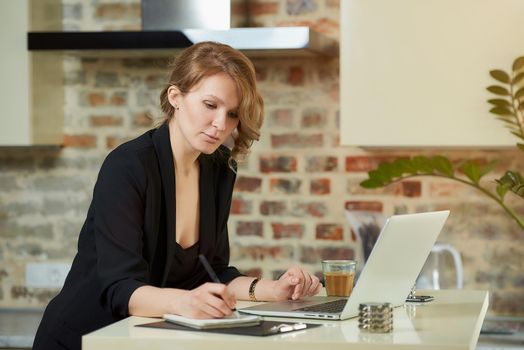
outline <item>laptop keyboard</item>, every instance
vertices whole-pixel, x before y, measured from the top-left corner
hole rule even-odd
[[[341,299],[333,301],[324,303],[311,306],[309,306],[297,309],[294,311],[306,311],[310,312],[331,313],[341,313],[344,308],[345,304],[347,303],[347,299]]]

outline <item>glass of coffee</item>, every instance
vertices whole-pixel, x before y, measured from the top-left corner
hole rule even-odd
[[[322,260],[322,267],[326,292],[327,296],[350,296],[353,288],[356,266],[356,261],[352,260]]]

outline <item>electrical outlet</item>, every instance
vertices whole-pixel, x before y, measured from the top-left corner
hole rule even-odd
[[[28,263],[26,266],[26,287],[35,288],[60,288],[63,286],[66,277],[71,267],[71,264],[61,263]]]

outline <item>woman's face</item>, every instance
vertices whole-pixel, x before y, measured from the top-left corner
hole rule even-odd
[[[175,109],[174,116],[171,121],[175,133],[176,141],[188,147],[187,151],[195,151],[206,154],[211,154],[228,138],[239,123],[237,112],[240,100],[235,82],[227,73],[218,73],[204,78],[187,93],[183,95],[174,85],[168,91],[168,97],[171,104]]]

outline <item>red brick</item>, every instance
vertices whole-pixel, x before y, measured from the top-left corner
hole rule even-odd
[[[327,178],[323,178],[321,179],[312,179],[310,185],[310,193],[314,195],[319,195],[330,194],[331,180]]]
[[[340,7],[340,0],[327,0],[326,2],[326,6],[332,8],[339,9]]]
[[[272,223],[273,238],[277,239],[286,238],[302,238],[304,231],[304,225],[300,224],[290,224],[276,223]]]
[[[241,176],[237,178],[235,185],[235,191],[242,192],[249,192],[260,193],[261,190],[262,178],[252,177]]]
[[[263,201],[260,205],[260,213],[263,215],[270,216],[274,215],[275,216],[279,216],[286,215],[287,211],[287,207],[285,202],[283,201]]]
[[[117,147],[119,145],[130,140],[133,137],[129,137],[111,136],[107,136],[106,139],[106,145],[107,149],[113,149]]]
[[[346,172],[367,172],[374,169],[382,162],[389,162],[397,158],[388,156],[379,157],[360,156],[347,156],[346,159]]]
[[[412,181],[406,180],[401,182],[403,195],[407,197],[420,197],[421,195],[421,188],[422,186],[420,181]]]
[[[126,104],[126,95],[121,93],[116,93],[112,95],[110,100],[110,104],[114,106],[121,106],[125,104]]]
[[[429,193],[426,194],[431,197],[456,197],[460,196],[465,197],[471,195],[473,190],[472,188],[461,183],[453,182],[448,180],[448,182],[436,182],[438,183],[433,182],[429,184]]]
[[[279,3],[277,2],[263,2],[251,1],[249,3],[248,2],[249,12],[251,16],[267,15],[273,15],[278,14],[279,7]]]
[[[87,101],[89,105],[93,107],[107,105],[107,98],[105,94],[97,92],[87,93]]]
[[[271,135],[271,141],[272,147],[277,148],[289,147],[292,148],[311,148],[322,147],[324,143],[323,140],[323,134],[309,134],[289,133],[284,134]]]
[[[338,170],[338,158],[333,156],[311,156],[306,158],[306,172],[329,172]]]
[[[96,137],[93,135],[82,134],[78,135],[64,135],[64,147],[75,148],[92,148],[96,147]]]
[[[311,108],[304,111],[302,115],[301,126],[305,128],[321,128],[325,126],[326,121],[326,117],[327,111],[323,109]]]
[[[120,139],[118,137],[112,136],[107,136],[106,139],[106,148],[109,149],[113,149],[117,147],[120,143]]]
[[[383,204],[382,202],[374,201],[347,201],[345,204],[345,209],[350,211],[355,210],[365,211],[382,212],[383,210]]]
[[[338,224],[318,224],[316,227],[316,239],[327,240],[342,240],[343,238],[343,231],[344,231],[342,226]]]
[[[270,122],[272,126],[292,127],[293,125],[293,111],[290,109],[276,109],[271,113],[270,118]]]
[[[236,227],[236,234],[239,236],[258,236],[262,237],[263,235],[263,223],[260,221],[238,221]]]
[[[329,91],[329,95],[330,97],[333,101],[338,103],[340,100],[340,89],[339,84],[333,84],[330,89]]]
[[[253,277],[261,278],[263,273],[261,268],[253,268],[249,269],[239,269],[240,273],[246,276]]]
[[[304,84],[304,78],[305,74],[303,69],[302,67],[294,66],[295,67],[290,67],[288,77],[288,83],[293,86],[305,85]]]
[[[321,202],[295,202],[293,206],[291,214],[294,216],[303,217],[311,217],[309,216],[318,217],[324,217],[328,214],[328,209],[325,203]]]
[[[524,293],[521,289],[512,291],[497,291],[501,288],[495,284],[490,289],[495,291],[489,295],[491,295],[490,302],[490,310],[500,315],[514,315],[516,316],[524,314]]]
[[[231,214],[239,215],[244,214],[251,214],[252,212],[252,201],[248,200],[244,200],[243,198],[236,196],[235,195],[232,199],[231,208],[230,210]]]
[[[303,263],[313,263],[320,264],[321,260],[330,259],[336,260],[341,259],[354,259],[354,253],[353,249],[344,247],[322,247],[324,248],[316,247],[307,247],[303,246],[301,249],[301,253],[300,260]]]
[[[231,4],[231,13],[233,16],[244,17],[247,15],[247,8],[246,3],[245,1],[237,2],[232,1]]]
[[[270,179],[270,192],[274,192],[288,194],[295,194],[300,193],[300,189],[302,182],[300,179]]]
[[[136,19],[134,18],[139,18],[141,13],[140,4],[120,4],[116,3],[114,4],[100,4],[96,7],[95,16],[102,19],[111,20],[127,18]]]
[[[145,82],[148,88],[153,89],[161,88],[163,87],[165,82],[165,78],[156,74],[150,74],[152,75],[148,75],[145,79]]]
[[[138,113],[134,116],[133,121],[134,126],[141,127],[149,127],[153,125],[153,121],[154,119],[149,112],[142,112],[142,113]]]
[[[260,156],[260,170],[262,173],[279,172],[297,172],[297,161],[296,157],[292,156]]]
[[[268,73],[267,68],[259,66],[255,66],[255,68],[256,80],[259,82],[266,81],[268,76]]]
[[[281,245],[277,246],[267,246],[251,245],[243,247],[233,246],[232,249],[232,259],[237,260],[245,259],[258,260],[265,260],[267,259],[272,261],[279,260],[287,260],[291,259],[294,255],[294,248],[291,246],[285,246]]]
[[[122,117],[118,117],[106,115],[107,116],[91,116],[90,119],[90,125],[95,127],[104,126],[120,126],[124,123]]]

